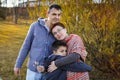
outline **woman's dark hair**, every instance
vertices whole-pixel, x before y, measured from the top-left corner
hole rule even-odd
[[[52,47],[53,50],[57,50],[58,48],[62,46],[67,47],[67,45],[64,41],[60,40],[55,40],[57,41],[53,42]]]
[[[61,26],[59,27],[65,28],[64,24],[59,22],[56,23],[52,25],[54,26],[52,26],[50,31],[52,32],[52,30],[57,26]]]

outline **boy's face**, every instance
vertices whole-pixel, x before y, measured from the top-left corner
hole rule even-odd
[[[53,51],[54,54],[57,55],[66,56],[67,52],[67,47],[63,46],[60,46],[58,49]]]

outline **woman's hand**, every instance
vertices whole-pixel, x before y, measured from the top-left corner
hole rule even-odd
[[[55,65],[55,61],[52,61],[48,68],[48,72],[51,72],[57,69],[57,66]]]
[[[86,57],[88,53],[86,50],[84,50],[81,52],[81,56],[84,61],[86,60]]]

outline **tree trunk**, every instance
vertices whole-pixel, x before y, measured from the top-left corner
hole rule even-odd
[[[18,16],[17,13],[18,15],[17,8],[17,7],[14,7],[13,10],[13,20],[16,25],[18,20]]]

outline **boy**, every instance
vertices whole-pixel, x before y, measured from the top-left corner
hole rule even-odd
[[[61,41],[55,41],[52,45],[53,51],[53,55],[52,53],[49,57],[45,58],[44,64],[39,66],[37,66],[38,73],[39,72],[47,72],[45,75],[46,80],[66,80],[67,79],[66,76],[67,78],[66,71],[79,72],[84,72],[89,71],[89,72],[93,69],[91,67],[86,64],[82,62],[75,62],[71,64],[66,65],[59,68],[52,72],[49,72],[47,71],[48,67],[51,63],[51,62],[57,60],[55,59],[59,59],[65,56],[66,56],[67,52],[67,46],[65,42]]]

